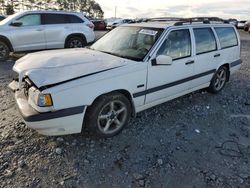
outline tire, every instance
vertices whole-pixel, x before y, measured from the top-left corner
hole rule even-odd
[[[227,67],[223,66],[219,68],[214,75],[211,81],[210,85],[207,90],[208,90],[208,92],[215,94],[219,93],[225,86],[227,81],[229,77],[229,71]]]
[[[248,27],[244,27],[244,31],[248,31],[249,28]]]
[[[0,41],[0,61],[4,61],[8,59],[10,54],[10,49],[8,45],[4,42]]]
[[[93,104],[93,105],[88,108],[86,113],[85,122],[90,131],[92,131],[97,137],[106,138],[112,137],[116,135],[121,132],[126,125],[127,125],[132,113],[130,101],[122,94],[118,93],[112,93],[110,94],[104,95],[98,98]]]
[[[86,44],[86,40],[80,37],[74,36],[72,37],[71,37],[68,39],[67,40],[65,46],[67,48],[81,48],[85,47],[87,43]]]

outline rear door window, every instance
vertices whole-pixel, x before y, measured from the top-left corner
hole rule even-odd
[[[217,46],[215,37],[213,32],[211,28],[195,28],[193,29],[194,33],[196,46],[196,53],[197,55],[210,52],[217,50]]]
[[[67,23],[67,20],[64,14],[44,14],[43,17],[43,24],[49,25],[52,24],[63,24]]]
[[[221,46],[222,49],[231,47],[239,45],[238,44],[238,42],[237,37],[235,31],[232,27],[218,27],[216,28],[215,29],[215,30],[218,36]]]

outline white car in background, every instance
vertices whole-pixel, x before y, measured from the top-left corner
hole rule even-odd
[[[240,29],[244,29],[244,24],[245,26],[246,21],[239,21],[237,24],[237,28]]]
[[[113,22],[109,22],[107,25],[106,29],[111,30],[122,25],[122,24],[126,24],[131,23],[134,21],[130,19],[119,19]]]
[[[57,11],[27,11],[25,12],[17,13],[13,15],[8,17],[0,22],[0,60],[4,60],[8,58],[10,52],[30,51],[39,50],[61,48],[70,48],[83,47],[87,44],[92,42],[95,40],[94,27],[93,23],[88,20],[82,13],[67,12]]]
[[[12,82],[9,86],[15,93],[15,98],[21,113],[27,125],[45,135],[60,135],[80,133],[83,127],[87,126],[100,137],[110,137],[119,133],[129,121],[130,117],[141,111],[197,90],[206,88],[213,93],[217,93],[221,91],[229,80],[230,76],[241,67],[240,46],[240,39],[235,27],[230,24],[212,24],[207,21],[194,23],[182,22],[152,22],[123,25],[113,30],[100,39],[88,49],[75,49],[41,52],[30,54],[18,60],[12,69],[20,75],[17,80]]]

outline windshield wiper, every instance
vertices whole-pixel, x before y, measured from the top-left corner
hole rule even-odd
[[[140,58],[128,56],[124,56],[120,55],[119,57],[129,59],[135,61],[142,61],[142,59]]]
[[[140,61],[143,59],[140,58],[128,56],[120,55],[115,53],[103,51],[99,51],[110,55],[112,55],[123,58],[132,60],[136,61]]]

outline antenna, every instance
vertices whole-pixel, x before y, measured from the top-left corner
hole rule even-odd
[[[115,19],[117,16],[117,6],[115,6]]]

